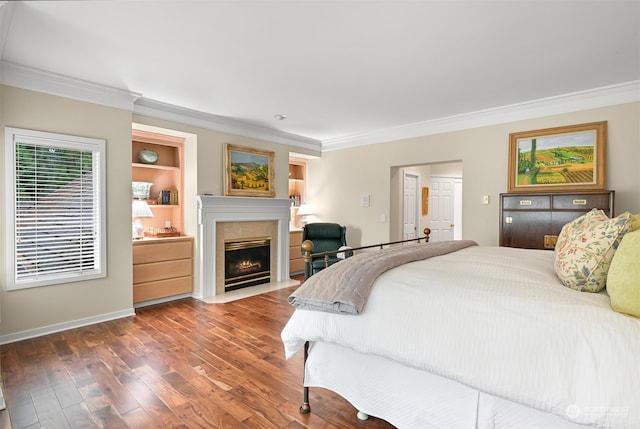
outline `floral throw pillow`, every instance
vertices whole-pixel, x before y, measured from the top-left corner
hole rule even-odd
[[[600,292],[606,285],[607,275],[612,258],[622,238],[629,228],[629,213],[624,213],[612,219],[608,218],[601,210],[593,209],[593,210],[565,225],[562,229],[557,241],[555,249],[555,270],[558,277],[565,286],[582,292]]]

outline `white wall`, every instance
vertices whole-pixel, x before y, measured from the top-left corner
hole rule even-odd
[[[0,238],[0,313],[2,317],[0,340],[6,342],[133,313],[131,222],[131,135],[132,123],[176,131],[186,137],[185,200],[185,233],[197,235],[197,203],[194,195],[201,193],[223,194],[223,143],[229,143],[275,151],[275,186],[277,198],[288,198],[288,158],[291,150],[317,156],[316,152],[295,147],[136,115],[134,119],[131,111],[104,106],[7,86],[0,84],[0,125],[58,133],[106,139],[107,164],[107,250],[108,276],[103,279],[11,291],[7,293],[5,283],[5,253],[4,226]],[[0,188],[0,225],[5,223],[5,193],[4,182]],[[4,165],[4,142],[0,139],[0,165]],[[199,273],[196,265],[193,272]]]
[[[616,191],[615,204],[617,214],[627,209],[637,214],[640,210],[640,103],[629,103],[614,106],[435,135],[426,136],[322,153],[321,159],[308,162],[309,183],[307,190],[307,200],[314,205],[317,219],[339,222],[347,226],[347,239],[351,245],[367,245],[391,240],[398,226],[388,223],[396,221],[398,207],[391,207],[392,191],[397,192],[399,167],[421,164],[461,161],[463,166],[463,238],[475,240],[484,245],[499,245],[499,194],[507,191],[509,133],[599,121],[608,121],[607,167],[606,187]],[[364,194],[371,194],[370,207],[360,207],[360,196]],[[482,195],[490,195],[490,205],[482,205]],[[387,222],[380,222],[380,215],[386,215]]]
[[[1,112],[0,123],[3,127],[8,126],[102,139],[106,139],[107,191],[106,219],[108,232],[107,247],[107,277],[102,279],[11,291],[7,293],[5,282],[5,244],[4,235],[5,213],[5,188],[0,186],[0,217],[3,230],[0,239],[0,265],[1,279],[0,295],[2,320],[2,335],[45,328],[62,327],[69,321],[89,319],[97,315],[121,317],[123,313],[132,313],[131,224],[131,113],[125,110],[102,106],[0,85]],[[4,166],[4,131],[0,151],[0,165]]]

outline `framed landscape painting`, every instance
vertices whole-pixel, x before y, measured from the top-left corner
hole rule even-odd
[[[516,133],[510,134],[508,177],[508,192],[526,192],[596,190],[604,190],[605,184],[607,121],[598,122]]]
[[[274,171],[273,173],[274,152],[250,148],[229,144],[224,144],[224,156],[225,170],[224,175],[225,195],[230,196],[275,197],[275,191],[273,183]]]

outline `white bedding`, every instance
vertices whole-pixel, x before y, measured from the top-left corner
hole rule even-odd
[[[372,353],[452,379],[478,390],[580,423],[600,427],[640,428],[640,320],[618,314],[611,309],[606,293],[593,294],[577,292],[562,286],[555,276],[553,265],[553,252],[521,249],[475,246],[450,254],[408,264],[386,272],[378,278],[363,312],[359,316],[333,314],[307,310],[296,310],[282,332],[287,358],[296,353],[307,340],[334,343],[365,353]]]
[[[327,388],[341,395],[360,411],[383,419],[400,429],[470,429],[585,429],[585,426],[573,423],[556,415],[547,413],[490,395],[441,376],[406,366],[379,356],[361,353],[335,344],[317,342],[312,344],[305,369],[304,386]]]

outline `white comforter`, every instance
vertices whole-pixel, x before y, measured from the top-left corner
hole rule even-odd
[[[640,320],[619,314],[612,310],[606,293],[593,294],[574,291],[561,285],[554,273],[553,252],[521,249],[475,246],[445,255],[404,265],[386,272],[378,278],[361,315],[340,315],[308,310],[296,310],[282,332],[287,358],[293,356],[307,340],[335,343],[366,353],[372,353],[455,380],[481,391],[560,416],[577,423],[609,428],[640,428]]]

